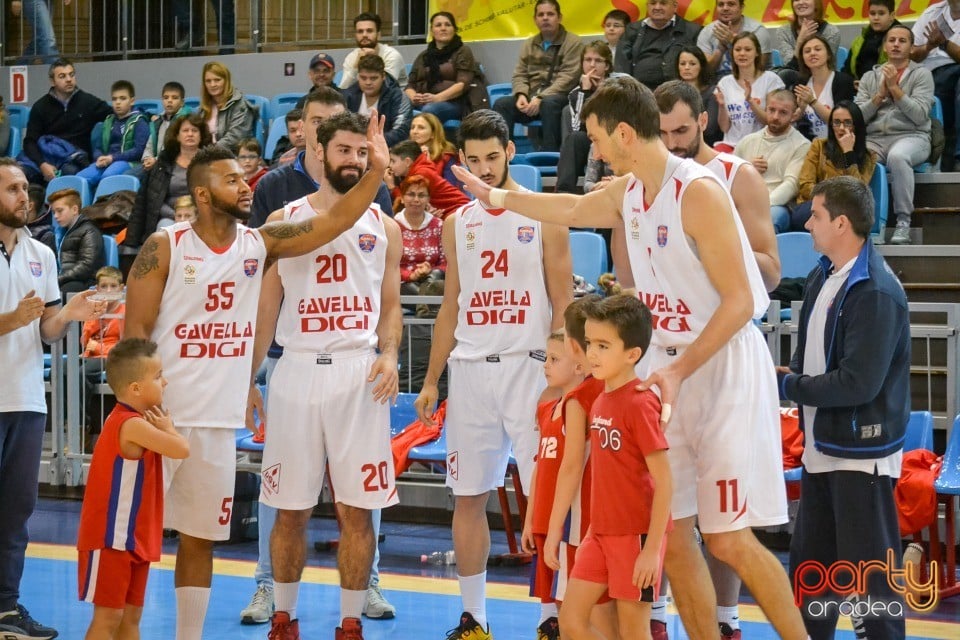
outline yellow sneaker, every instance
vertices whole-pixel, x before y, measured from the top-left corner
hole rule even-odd
[[[493,640],[493,636],[488,627],[485,631],[469,612],[462,612],[459,625],[455,628],[449,631],[446,640]]]

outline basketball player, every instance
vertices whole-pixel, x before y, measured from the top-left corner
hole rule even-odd
[[[183,461],[165,461],[164,478],[166,486],[165,526],[181,533],[175,573],[177,592],[177,640],[200,640],[211,585],[213,541],[228,539],[235,477],[235,429],[243,425],[261,280],[267,261],[301,255],[322,246],[352,226],[366,212],[378,188],[389,157],[383,134],[383,122],[373,113],[367,132],[371,169],[350,192],[330,210],[297,222],[276,222],[253,231],[243,225],[250,212],[251,192],[243,179],[243,172],[232,153],[216,145],[200,150],[188,168],[186,181],[199,211],[196,222],[175,224],[151,235],[134,262],[128,283],[125,337],[149,338],[157,342],[171,382],[167,394],[167,406],[178,429],[190,442],[191,456]]]
[[[667,433],[672,474],[679,479],[696,477],[696,482],[677,482],[672,508],[676,526],[667,549],[666,566],[683,623],[691,638],[718,638],[715,595],[692,529],[696,515],[712,555],[735,568],[781,637],[801,639],[807,637],[784,571],[778,560],[757,541],[750,527],[784,523],[787,513],[780,457],[776,383],[765,341],[751,320],[765,311],[768,300],[756,262],[749,255],[749,245],[728,193],[708,169],[671,155],[659,138],[659,111],[652,93],[631,77],[608,79],[584,106],[587,129],[599,155],[620,176],[605,189],[584,196],[518,193],[493,188],[460,170],[457,175],[480,200],[544,221],[573,226],[613,227],[623,220],[632,274],[642,299],[653,310],[654,332],[650,350],[637,369],[643,388],[658,387],[664,406],[663,426],[676,411]]]
[[[562,326],[564,309],[572,297],[571,263],[567,228],[528,220],[509,210],[472,201],[444,220],[442,243],[448,262],[443,300],[436,321],[426,380],[415,403],[419,418],[429,425],[438,394],[437,381],[449,359],[450,381],[447,409],[447,484],[454,493],[453,539],[464,611],[457,627],[447,636],[451,640],[485,640],[492,637],[486,619],[485,585],[490,542],[486,511],[488,492],[502,485],[512,445],[524,491],[528,489],[540,436],[535,429],[537,400],[543,388],[542,364],[544,360],[545,336]],[[479,110],[466,117],[461,124],[461,160],[485,189],[520,190],[510,175],[508,165],[515,152],[504,118],[490,110]]]
[[[398,503],[390,443],[389,407],[384,403],[398,394],[397,351],[402,331],[399,262],[403,246],[398,225],[374,203],[350,230],[305,256],[281,260],[266,274],[260,308],[275,309],[279,303],[279,316],[262,317],[254,349],[255,359],[264,355],[275,330],[277,342],[283,349],[270,384],[270,435],[264,447],[261,501],[279,510],[270,540],[273,563],[275,607],[270,638],[293,640],[300,638],[296,611],[300,580],[305,560],[305,531],[322,486],[327,462],[340,517],[341,532],[338,556],[341,590],[341,624],[334,633],[337,640],[362,639],[360,618],[367,596],[367,588],[376,542],[370,511]],[[317,152],[325,168],[317,191],[271,214],[267,221],[300,222],[320,211],[330,211],[360,179],[368,162],[364,118],[347,111],[328,118],[318,128]]]

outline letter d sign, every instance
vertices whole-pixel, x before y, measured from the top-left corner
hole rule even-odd
[[[10,98],[9,103],[14,104],[26,103],[28,99],[27,94],[27,83],[28,71],[26,66],[14,66],[10,68],[10,89],[9,94]]]

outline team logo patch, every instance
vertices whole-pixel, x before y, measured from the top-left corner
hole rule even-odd
[[[447,470],[450,475],[454,480],[458,480],[459,471],[458,468],[458,461],[459,457],[457,451],[452,451],[447,456]]]
[[[30,261],[29,265],[31,273],[34,277],[42,277],[42,266],[40,262]]]
[[[632,240],[640,240],[640,226],[638,218],[635,216],[633,216],[630,221],[630,232]]]
[[[360,234],[358,241],[359,247],[361,251],[369,253],[373,251],[375,247],[376,243],[376,236],[372,234]]]
[[[526,244],[531,242],[534,238],[535,231],[533,226],[522,226],[517,229],[517,235],[519,242]]]
[[[668,227],[665,225],[660,225],[657,229],[657,244],[661,247],[665,247],[667,243],[668,239]]]
[[[465,235],[466,243],[466,249],[471,250],[475,248],[476,236],[475,231],[468,230]]]
[[[197,269],[194,265],[190,264],[186,264],[183,270],[184,280],[184,284],[190,285],[191,284],[196,284],[197,278]]]
[[[252,277],[255,276],[258,270],[258,266],[259,262],[258,259],[246,259],[243,266],[245,275],[248,277]]]
[[[265,492],[269,495],[275,495],[278,493],[280,480],[281,464],[278,463],[262,471],[262,484]]]

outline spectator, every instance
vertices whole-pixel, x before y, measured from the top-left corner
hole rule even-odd
[[[765,117],[766,125],[763,129],[745,136],[736,147],[735,155],[750,162],[763,177],[769,192],[773,225],[776,233],[789,232],[791,221],[790,207],[798,193],[798,176],[811,143],[792,124],[796,117],[797,105],[795,96],[791,91],[782,88],[770,92],[766,97]]]
[[[684,19],[677,14],[677,0],[647,0],[647,17],[642,21],[631,23],[627,28],[622,41],[618,46],[615,61],[615,70],[631,75],[652,90],[666,80],[676,79],[673,73],[676,68],[676,59],[682,46],[696,44],[701,27]]]
[[[806,562],[821,566],[885,566],[895,549],[898,565],[901,540],[893,492],[901,467],[903,441],[909,419],[911,350],[908,301],[895,273],[867,239],[873,224],[873,198],[862,181],[839,176],[818,185],[813,192],[813,215],[807,223],[816,251],[824,255],[807,278],[799,321],[798,343],[789,367],[778,367],[780,394],[800,405],[800,426],[805,436],[799,510],[790,550],[790,575],[798,594],[813,586],[801,568]],[[903,610],[901,591],[888,581],[886,571],[872,571],[851,599],[820,583],[814,588],[816,604],[847,602],[853,611],[862,613],[864,602],[885,602],[879,610],[867,606],[856,631],[869,638],[905,638],[905,616],[894,613],[897,604]],[[807,597],[798,602],[809,638],[833,638],[838,618],[835,609],[823,616]]]
[[[559,2],[555,0],[538,0],[535,5],[534,16],[539,33],[524,42],[512,78],[512,95],[499,98],[491,108],[505,118],[512,140],[515,122],[528,123],[539,119],[542,123],[541,148],[545,151],[558,151],[561,143],[561,112],[566,103],[567,95],[575,86],[581,70],[579,63],[584,43],[577,35],[568,32],[561,23],[562,17]]]
[[[390,146],[408,138],[412,109],[410,102],[393,77],[388,76],[385,71],[384,62],[379,56],[373,54],[360,57],[357,66],[358,82],[344,90],[343,94],[349,110],[367,117],[374,108],[385,118],[385,139]]]
[[[846,175],[869,185],[876,165],[876,154],[867,148],[867,131],[862,112],[852,100],[838,101],[829,117],[830,126],[826,137],[813,140],[804,160],[799,176],[798,205],[791,215],[791,228],[798,230],[804,226],[811,213],[812,195],[816,185],[830,178]]]
[[[248,138],[240,142],[237,159],[244,172],[244,178],[251,190],[255,189],[257,182],[268,172],[267,168],[263,166],[262,151],[259,142],[254,138]]]
[[[795,70],[798,68],[798,59],[801,53],[800,48],[809,37],[815,34],[821,35],[828,44],[832,52],[836,54],[840,46],[841,35],[837,27],[827,22],[824,17],[824,8],[822,0],[792,0],[793,15],[789,22],[783,25],[774,32],[774,48],[780,52],[782,66]]]
[[[95,273],[97,295],[107,302],[106,313],[114,317],[89,320],[84,323],[81,336],[81,346],[83,357],[97,362],[85,362],[87,375],[95,372],[98,375],[104,371],[105,360],[109,352],[119,341],[123,332],[125,305],[123,301],[123,277],[119,269],[111,266],[104,266]]]
[[[298,153],[306,148],[306,143],[302,131],[302,110],[294,108],[285,115],[286,135],[279,138],[269,165],[274,168],[288,164],[294,161]]]
[[[104,178],[127,173],[133,165],[137,165],[142,157],[150,134],[150,126],[145,115],[141,112],[133,109],[135,101],[135,91],[131,82],[124,80],[120,80],[113,83],[111,90],[113,113],[104,120],[100,143],[94,150],[94,162],[77,174],[88,181],[93,189]]]
[[[894,15],[895,7],[894,0],[869,0],[868,13],[869,23],[856,38],[852,41],[847,59],[842,70],[858,80],[877,65],[886,62],[886,58],[883,52],[883,43],[885,35],[888,29],[895,24],[900,24]]]
[[[38,185],[33,184],[28,187],[28,203],[27,228],[34,239],[48,246],[56,254],[56,241],[51,222],[52,214],[45,202],[46,197],[44,188]]]
[[[271,171],[259,181],[255,190],[249,226],[256,227],[263,225],[269,215],[289,203],[316,191],[324,170],[323,158],[318,155],[317,130],[322,122],[335,114],[346,111],[346,104],[341,93],[329,87],[320,87],[307,95],[303,112],[302,128],[306,146],[305,151],[299,153],[293,163]],[[390,193],[385,185],[381,185],[375,201],[387,215],[393,215]]]
[[[257,115],[257,108],[246,101],[240,91],[233,86],[229,69],[220,62],[212,61],[204,65],[202,74],[203,82],[200,109],[214,142],[235,151],[240,140],[253,136]]]
[[[712,146],[723,138],[723,133],[719,126],[718,104],[715,92],[716,87],[713,76],[710,72],[705,55],[699,47],[687,45],[682,47],[678,56],[676,73],[679,79],[696,88],[700,96],[708,117],[707,124],[703,132],[703,138],[707,145]]]
[[[58,280],[62,293],[84,291],[96,283],[95,276],[97,270],[105,264],[105,255],[102,234],[96,226],[81,213],[81,196],[75,189],[64,189],[52,193],[48,199],[55,220],[64,231],[59,247],[58,261],[60,266]]]
[[[308,75],[311,81],[311,86],[306,94],[297,101],[296,105],[296,109],[302,110],[307,96],[309,93],[323,86],[329,87],[337,91],[341,91],[340,87],[334,82],[335,72],[336,66],[333,57],[325,53],[319,52],[311,58],[308,71]]]
[[[627,12],[620,9],[615,9],[607,12],[604,17],[602,25],[605,43],[609,46],[611,53],[611,57],[615,58],[618,44],[625,34],[627,26],[632,22],[630,16]]]
[[[415,141],[409,140],[400,143],[391,148],[390,169],[386,180],[391,180],[398,186],[392,189],[394,197],[399,198],[401,194],[399,186],[402,181],[418,176],[426,178],[431,196],[430,206],[439,213],[442,220],[470,200],[460,189],[452,185],[438,173],[436,165],[430,158],[427,151],[423,151]]]
[[[572,131],[565,137],[561,146],[557,174],[557,192],[577,193],[577,179],[583,175],[587,163],[589,159],[590,141],[586,133],[586,127],[581,115],[583,104],[595,91],[602,81],[611,75],[613,67],[612,53],[604,41],[596,40],[584,46],[581,55],[581,74],[579,84],[568,93],[568,101]]]
[[[888,30],[884,45],[888,61],[872,70],[861,78],[856,99],[867,125],[867,145],[887,167],[896,222],[896,228],[891,240],[895,244],[910,244],[909,230],[913,208],[914,184],[914,166],[926,161],[931,152],[930,133],[931,128],[930,111],[934,96],[934,81],[930,70],[910,60],[913,32],[906,26],[894,26]]]
[[[446,260],[441,241],[443,221],[426,210],[430,200],[429,182],[424,176],[414,175],[404,180],[400,186],[402,209],[394,218],[400,226],[403,248],[400,265],[401,277],[401,293],[405,295],[419,295],[422,285],[431,282],[443,281],[446,269]]]
[[[715,19],[701,30],[697,38],[697,45],[705,54],[709,68],[718,78],[732,73],[730,49],[736,36],[742,33],[754,33],[759,41],[763,68],[768,67],[771,47],[770,34],[762,24],[754,19],[743,15],[745,0],[716,0]]]
[[[415,108],[434,115],[442,122],[453,119],[460,119],[469,112],[468,89],[474,81],[478,65],[469,47],[465,45],[460,37],[454,16],[450,12],[442,11],[434,14],[430,19],[432,39],[424,52],[418,55],[413,64],[405,93]]]
[[[167,131],[163,150],[154,166],[147,174],[138,192],[122,246],[129,249],[128,253],[135,253],[146,240],[157,228],[161,220],[174,218],[174,205],[178,198],[189,194],[186,181],[187,167],[199,149],[212,144],[212,138],[202,115],[196,112],[174,120]]]
[[[22,57],[18,60],[18,64],[28,64],[38,62],[46,64],[52,62],[59,57],[59,53],[50,10],[47,0],[11,0],[10,5],[11,14],[15,17],[22,16],[29,26],[32,36],[31,41],[24,45]],[[62,0],[65,6],[70,4],[71,0]]]
[[[195,222],[197,218],[197,208],[191,195],[179,197],[175,203],[174,223],[184,222]]]
[[[163,108],[162,114],[151,116],[150,129],[150,136],[143,153],[142,166],[144,171],[150,170],[156,162],[157,158],[164,148],[165,133],[175,119],[190,113],[191,109],[185,105],[185,88],[178,82],[166,82],[163,87],[161,97]]]
[[[825,39],[817,33],[808,38],[802,46],[802,54],[798,60],[799,72],[802,78],[806,78],[806,84],[798,84],[793,87],[799,105],[803,111],[802,116],[807,126],[809,139],[827,137],[830,112],[837,103],[854,99],[856,92],[853,78],[843,71],[834,71],[836,66],[834,53]]]
[[[95,125],[113,112],[111,106],[98,98],[79,89],[76,82],[76,73],[73,63],[60,57],[51,64],[49,71],[51,89],[31,107],[26,133],[23,143],[23,152],[19,159],[26,175],[32,183],[43,184],[56,177],[58,170],[61,175],[74,175],[88,164],[91,152],[91,132]]]
[[[586,193],[599,190],[609,185],[615,175],[609,163],[597,158],[593,145],[591,145],[590,154],[584,176],[584,186],[583,191]],[[603,236],[605,231],[609,234],[608,230],[601,229],[600,232]]]
[[[940,99],[944,115],[944,126],[946,135],[945,156],[943,164],[944,170],[952,170],[960,151],[960,125],[960,109],[956,108],[960,100],[960,63],[960,24],[960,0],[949,0],[942,2],[934,3],[924,10],[913,27],[914,44],[911,56],[914,61],[920,63],[933,74],[935,96]]]
[[[731,152],[744,136],[760,130],[766,123],[765,100],[768,93],[773,90],[784,87],[783,81],[775,73],[763,70],[758,39],[753,33],[746,33],[736,37],[732,46],[734,66],[732,74],[720,79],[715,94],[718,107],[718,126],[724,133],[722,141],[717,146],[718,150]]]
[[[416,143],[425,151],[428,158],[434,165],[435,170],[447,181],[459,189],[462,185],[453,174],[452,167],[458,164],[457,148],[447,140],[442,124],[436,116],[426,113],[421,113],[414,117],[411,123],[410,140]]]
[[[390,46],[379,42],[382,22],[380,16],[373,13],[365,12],[359,14],[354,18],[355,36],[357,48],[348,53],[343,64],[343,74],[340,84],[341,89],[348,88],[357,82],[358,62],[360,57],[370,54],[375,54],[383,59],[386,72],[402,86],[406,83],[405,64],[401,53],[396,49]]]

